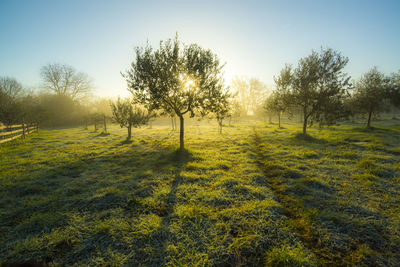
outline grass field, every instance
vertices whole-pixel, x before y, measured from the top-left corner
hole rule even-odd
[[[218,135],[216,125],[187,126],[186,131],[186,145],[188,152],[182,156],[176,153],[179,135],[165,126],[154,126],[150,129],[134,129],[132,143],[123,142],[127,132],[117,126],[109,127],[110,134],[102,134],[77,128],[42,130],[29,136],[25,141],[16,141],[0,146],[0,262],[7,263],[29,261],[61,266],[82,265],[118,266],[122,265],[215,266],[340,266],[347,265],[398,266],[400,259],[400,121],[393,120],[374,123],[376,128],[366,130],[360,125],[342,125],[326,129],[310,128],[308,137],[299,134],[301,123],[284,122],[280,130],[277,125],[260,122],[237,123],[230,127],[224,127],[222,135]]]

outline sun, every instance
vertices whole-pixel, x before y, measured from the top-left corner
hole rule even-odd
[[[188,92],[193,90],[196,86],[196,84],[195,80],[191,79],[192,78],[188,75],[181,74],[180,77],[181,82],[182,84],[182,88],[183,90]]]

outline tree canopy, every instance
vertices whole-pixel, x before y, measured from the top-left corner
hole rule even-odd
[[[303,114],[303,133],[306,134],[307,126],[311,124],[315,121],[330,123],[339,117],[340,113],[335,115],[335,111],[341,109],[342,99],[351,87],[350,77],[342,71],[348,62],[348,58],[343,56],[338,52],[331,49],[321,49],[320,53],[313,50],[310,55],[300,60],[297,67],[294,70],[291,65],[286,65],[276,80],[282,83],[287,91],[286,97],[286,102],[291,104],[300,108]]]
[[[385,78],[384,74],[378,71],[376,66],[362,76],[357,82],[355,86],[355,93],[353,97],[354,98],[353,102],[358,113],[363,113],[368,115],[366,126],[370,127],[373,114],[376,115],[388,108],[387,101],[386,101],[388,94],[388,87],[389,80]]]
[[[173,39],[169,39],[165,42],[161,41],[158,49],[154,49],[149,45],[142,47],[135,47],[136,57],[132,63],[130,69],[123,75],[126,79],[128,86],[128,90],[132,93],[135,100],[150,110],[162,110],[168,113],[177,115],[180,120],[180,150],[184,151],[184,115],[188,113],[192,117],[196,115],[204,115],[212,111],[212,106],[216,96],[221,96],[220,92],[224,88],[222,76],[222,70],[223,66],[216,55],[209,50],[203,48],[196,44],[186,45],[182,44],[177,36]]]
[[[148,122],[151,117],[151,113],[144,109],[138,106],[133,104],[131,99],[122,99],[118,98],[118,100],[114,103],[112,102],[110,103],[113,115],[113,119],[118,123],[119,123],[121,128],[126,127],[128,131],[127,141],[131,139],[131,131],[132,127],[139,127],[148,123]]]

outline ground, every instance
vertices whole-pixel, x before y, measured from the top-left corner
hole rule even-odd
[[[81,128],[43,129],[31,135],[24,141],[15,141],[0,146],[0,262],[38,262],[50,265],[84,265],[118,266],[122,265],[215,266],[328,266],[359,265],[394,266],[400,262],[400,122],[395,120],[375,122],[375,128],[366,129],[361,125],[345,124],[328,128],[311,128],[307,136],[300,134],[301,123],[284,121],[281,129],[275,124],[252,121],[234,123],[219,135],[216,124],[193,124],[186,128],[186,146],[188,150],[183,156],[176,153],[179,135],[166,126],[134,129],[132,142],[124,142],[126,131],[113,124],[107,134]]]

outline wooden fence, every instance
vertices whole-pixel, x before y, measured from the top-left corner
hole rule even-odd
[[[38,130],[38,125],[36,124],[22,124],[20,125],[0,126],[0,143],[2,143],[10,141],[19,137],[23,138],[24,139],[26,135],[33,132]]]

